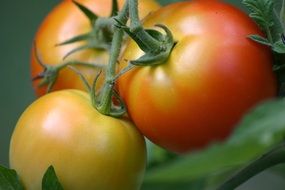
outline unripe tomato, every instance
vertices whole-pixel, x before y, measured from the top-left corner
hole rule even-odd
[[[276,96],[277,86],[275,76],[272,70],[272,58],[270,49],[249,39],[247,35],[254,34],[263,35],[256,24],[243,12],[232,6],[216,0],[194,0],[172,4],[160,9],[145,20],[145,28],[153,28],[155,24],[164,24],[171,30],[177,43],[174,47],[169,59],[163,64],[156,66],[137,67],[123,75],[118,81],[119,92],[126,103],[129,113],[135,124],[143,134],[155,143],[175,152],[182,153],[203,147],[212,142],[224,139],[230,134],[234,127],[248,110],[261,101]],[[121,68],[125,67],[128,60],[135,60],[144,54],[133,41],[128,44],[122,57]]]
[[[55,46],[58,44],[78,35],[91,31],[91,26],[89,21],[85,15],[74,5],[71,0],[67,0],[61,2],[49,13],[40,26],[37,32],[34,40],[42,61],[43,62],[50,65],[57,65],[62,63],[65,55],[72,50],[82,45],[87,42],[77,42],[72,44],[61,46]],[[85,88],[78,76],[70,69],[66,68],[61,71],[57,80],[57,81],[52,90],[67,89],[80,89],[85,90]],[[78,61],[102,64],[106,63],[108,60],[108,55],[107,51],[90,49],[77,52],[67,58],[64,62],[77,60]],[[111,9],[111,0],[76,0],[87,7],[99,16],[109,16]],[[159,8],[159,4],[154,0],[140,0],[139,3],[140,17],[142,18],[151,12]],[[43,69],[38,62],[35,55],[34,46],[33,48],[31,58],[31,74],[33,78],[43,71]],[[78,67],[84,76],[91,82],[98,71],[87,67]],[[40,80],[33,81],[34,88],[38,96],[45,94],[47,86],[38,87]],[[120,6],[121,8],[125,0],[118,0]]]
[[[21,116],[13,133],[10,146],[10,166],[17,171],[24,185],[27,190],[37,190],[41,189],[41,181],[44,173],[49,166],[53,165],[57,175],[65,190],[138,190],[141,184],[145,168],[146,154],[144,138],[130,122],[123,119],[118,119],[100,114],[96,109],[91,106],[89,95],[83,91],[73,90],[62,90],[43,96],[30,105]]]

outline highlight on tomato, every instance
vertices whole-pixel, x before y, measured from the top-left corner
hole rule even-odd
[[[45,171],[51,164],[55,169],[56,173],[64,189],[73,190],[85,189],[126,190],[138,190],[141,185],[145,169],[146,159],[146,150],[144,138],[138,131],[133,124],[126,120],[111,117],[100,114],[92,105],[88,93],[77,90],[62,90],[47,94],[41,97],[29,106],[21,116],[12,135],[10,147],[10,167],[16,170],[26,190],[37,190],[41,189],[41,181]]]
[[[277,85],[275,76],[272,70],[272,57],[270,49],[249,39],[247,35],[254,34],[263,35],[257,25],[244,13],[231,5],[216,0],[210,1],[194,0],[171,4],[160,9],[148,17],[143,24],[147,28],[154,28],[154,24],[162,24],[168,27],[172,33],[176,43],[168,60],[159,65],[151,66],[139,66],[127,72],[118,79],[118,86],[119,92],[127,106],[129,115],[141,132],[153,142],[169,150],[179,153],[183,153],[204,147],[210,143],[223,140],[228,137],[236,125],[247,111],[260,102],[275,96],[277,91]],[[134,41],[130,41],[123,54],[120,63],[121,69],[127,66],[129,61],[136,60],[144,53]]]
[[[108,51],[98,42],[84,40],[64,45],[57,45],[59,44],[73,38],[87,33],[92,31],[92,24],[88,18],[84,14],[71,0],[65,0],[67,1],[62,1],[48,14],[39,27],[34,40],[35,44],[32,49],[31,60],[31,74],[33,78],[41,78],[41,75],[44,70],[43,66],[39,63],[40,61],[48,66],[57,66],[64,63],[71,62],[81,62],[101,65],[107,63],[108,59]],[[70,89],[68,88],[86,90],[78,76],[68,68],[63,68],[60,72],[51,90]],[[79,3],[87,8],[98,16],[102,17],[106,17],[110,16],[111,10],[111,0],[78,0],[75,2]],[[140,0],[139,5],[140,17],[142,18],[159,8],[159,4],[154,0]],[[79,64],[75,67],[86,77],[89,82],[91,82],[98,71],[99,70],[91,66],[79,66],[83,64]],[[47,92],[48,84],[40,86],[41,80],[34,80],[33,85],[37,96],[41,96]],[[78,48],[83,50],[72,53],[67,58],[66,56],[71,52]],[[118,0],[119,7],[122,7],[124,0]],[[93,39],[91,34],[89,39]],[[91,47],[98,46],[98,48],[93,48]],[[53,78],[49,80],[54,80]]]

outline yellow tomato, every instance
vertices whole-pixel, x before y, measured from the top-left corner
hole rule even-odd
[[[50,165],[54,166],[57,175],[65,190],[138,190],[141,184],[145,168],[146,156],[145,142],[143,137],[129,121],[106,116],[101,114],[91,106],[89,95],[87,93],[77,90],[62,90],[43,96],[30,105],[21,116],[13,133],[10,146],[10,166],[17,171],[24,185],[27,190],[37,190],[41,189],[41,181],[45,171]]]

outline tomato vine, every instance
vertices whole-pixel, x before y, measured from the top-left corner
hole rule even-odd
[[[113,119],[110,126],[117,122],[126,127],[133,124],[124,124],[124,115],[128,114],[129,119],[133,121],[141,133],[159,145],[171,151],[181,153],[187,153],[193,149],[202,148],[216,140],[224,140],[229,134],[237,122],[246,111],[260,101],[276,96],[276,82],[270,67],[271,60],[270,47],[276,59],[285,52],[284,27],[285,0],[279,13],[272,17],[273,2],[269,0],[264,0],[257,3],[250,0],[243,1],[251,10],[251,18],[255,20],[266,35],[262,34],[252,22],[242,13],[230,6],[221,4],[217,1],[194,1],[191,5],[186,2],[160,9],[154,16],[150,15],[144,24],[140,19],[138,7],[138,0],[127,0],[119,12],[119,4],[116,0],[112,0],[112,9],[108,17],[99,17],[81,3],[74,1],[72,2],[88,19],[91,29],[85,33],[77,35],[56,44],[57,48],[80,42],[85,42],[67,52],[63,57],[63,62],[55,66],[45,63],[35,41],[33,54],[43,70],[32,79],[42,86],[47,85],[48,92],[53,88],[60,74],[65,68],[69,68],[78,74],[90,95],[90,101],[83,92],[69,91],[76,99],[78,105],[85,105],[86,101],[92,105],[106,120]],[[284,161],[284,146],[282,145],[255,162],[236,176],[228,181],[220,189],[230,189],[237,186],[258,172],[266,168]],[[183,28],[182,24],[177,27],[177,23],[165,21],[159,14],[163,15],[169,19],[178,7],[200,12],[193,25],[189,12],[176,20],[195,26],[197,30],[193,32],[191,28]],[[98,50],[109,54],[107,63],[96,63],[70,58],[75,54],[87,50]],[[227,17],[236,18],[236,16],[245,20],[235,20],[240,22],[231,22],[226,29],[230,28],[236,33],[232,35],[218,23],[212,24],[212,18],[228,21]],[[78,68],[92,68],[98,72],[92,84]],[[273,70],[281,73],[284,66],[283,61],[273,65]],[[218,51],[214,51],[205,41],[198,42],[201,36],[210,41]],[[48,170],[55,178],[56,185],[62,189],[51,166]],[[252,31],[257,32],[247,36],[254,41],[249,41],[245,35]],[[181,71],[174,74],[167,68],[171,68]],[[276,22],[281,26],[276,34],[275,28]],[[138,146],[143,151],[143,139]],[[215,15],[208,7],[215,7]],[[224,95],[220,95],[223,88],[227,89]],[[130,90],[134,86],[138,87],[135,92]],[[103,84],[98,85],[99,78],[103,80]],[[284,80],[279,78],[280,85],[284,84]],[[141,83],[133,83],[140,77]],[[14,179],[14,171],[8,171]],[[134,131],[135,135],[139,138],[141,134]],[[206,60],[197,59],[197,54]],[[197,53],[189,55],[191,49]],[[142,159],[139,166],[145,166]],[[195,60],[185,64],[185,60]],[[74,102],[69,102],[71,110]],[[190,49],[189,43],[195,45]],[[159,83],[163,78],[168,80]],[[126,41],[125,34],[130,37]],[[208,77],[200,77],[206,73]],[[169,89],[170,95],[165,94]],[[221,75],[225,78],[216,78]],[[230,81],[228,86],[225,80]],[[183,71],[196,71],[188,73]],[[182,52],[176,52],[178,48]],[[203,55],[199,51],[204,50]],[[144,170],[140,167],[139,172]],[[144,72],[149,75],[140,74]],[[151,90],[152,84],[155,88]],[[224,60],[214,60],[220,58]]]

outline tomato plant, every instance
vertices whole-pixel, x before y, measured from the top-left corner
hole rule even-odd
[[[33,190],[41,189],[41,179],[46,169],[51,165],[53,165],[64,189],[74,190],[85,189],[132,190],[139,189],[145,168],[145,163],[146,155],[144,139],[134,126],[128,121],[123,119],[118,119],[102,115],[91,105],[89,95],[85,92],[77,90],[62,90],[43,96],[30,105],[22,115],[19,120],[12,136],[10,147],[10,166],[17,171],[26,189]]]
[[[34,39],[38,50],[41,61],[46,64],[54,66],[62,63],[64,58],[69,52],[86,43],[85,41],[59,46],[56,45],[71,38],[88,32],[92,29],[88,19],[75,5],[71,0],[60,2],[48,15],[44,20],[38,30]],[[76,52],[65,59],[65,62],[75,60],[100,64],[105,64],[108,60],[108,52],[104,50],[98,50],[92,49],[88,49]],[[84,90],[82,83],[78,76],[74,72],[67,68],[63,68],[60,72],[56,82],[54,85],[52,90],[67,89],[67,88],[80,89]],[[85,6],[99,16],[106,17],[111,13],[111,0],[78,0],[78,2]],[[140,1],[140,16],[144,17],[150,12],[157,9],[159,6],[154,0]],[[36,76],[44,70],[39,63],[33,49],[31,57],[31,73],[32,77]],[[78,68],[85,77],[90,81],[94,80],[94,76],[98,71],[93,68],[82,66]],[[38,87],[40,80],[35,80],[33,83],[34,88],[38,96],[45,94],[47,89],[47,85],[40,87]],[[124,0],[118,1],[120,8],[123,4]]]
[[[120,94],[125,101],[131,118],[142,133],[155,143],[175,152],[184,153],[190,150],[200,148],[212,142],[221,140],[227,137],[241,118],[248,110],[261,101],[275,96],[277,89],[276,79],[272,70],[272,58],[270,49],[249,39],[247,36],[251,34],[262,34],[256,24],[246,15],[238,9],[219,1],[209,1],[196,0],[172,4],[160,9],[145,20],[144,27],[151,28],[156,24],[164,24],[169,28],[177,42],[166,62],[155,66],[146,66],[133,69],[122,76],[118,81],[119,90]],[[128,45],[122,57],[121,68],[126,66],[128,61],[137,59],[144,54],[136,43],[132,41]]]

